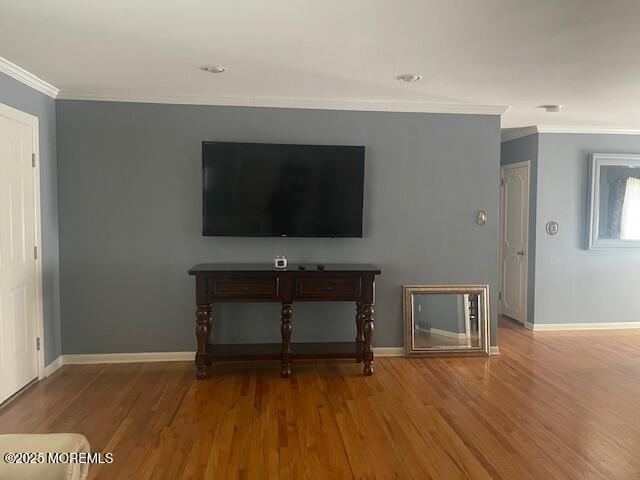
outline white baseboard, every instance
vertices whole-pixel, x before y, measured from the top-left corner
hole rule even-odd
[[[565,331],[588,330],[609,330],[632,329],[640,329],[640,322],[610,322],[608,323],[566,323],[552,324],[526,323],[525,327],[534,331]]]
[[[448,331],[445,330],[432,328],[429,332],[438,335],[444,336],[448,338],[452,338],[458,340],[464,340],[470,337],[465,333],[460,333]]]
[[[492,356],[500,355],[500,353],[499,346],[490,346],[489,355]]]
[[[46,366],[44,370],[44,376],[45,378],[51,375],[52,374],[61,367],[63,366],[64,362],[63,356],[61,355],[55,359]]]
[[[422,332],[426,334],[434,334],[456,339],[461,340],[467,339],[468,337],[466,333],[459,333],[433,328],[427,329],[429,328],[424,328],[417,326],[413,329],[416,331]]]
[[[119,353],[97,354],[67,354],[63,356],[63,362],[65,365],[74,364],[102,364],[125,363],[138,363],[157,362],[180,361],[193,361],[195,356],[195,352],[142,352],[138,353]]]
[[[388,357],[405,356],[405,351],[404,347],[374,347],[373,350],[375,356],[382,357]]]
[[[162,362],[181,361],[193,361],[195,356],[195,352],[143,352],[139,353],[120,353],[98,354],[67,354],[62,356],[60,365],[87,364],[105,364],[128,363]],[[405,351],[403,347],[374,347],[374,355],[382,357],[401,356],[405,356]]]

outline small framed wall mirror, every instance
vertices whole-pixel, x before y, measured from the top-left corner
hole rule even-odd
[[[640,155],[593,154],[591,167],[590,220],[588,242],[588,248],[594,250],[640,250]]]
[[[405,348],[407,356],[428,355],[489,355],[489,320],[488,285],[404,285],[403,290],[403,312],[405,328]]]

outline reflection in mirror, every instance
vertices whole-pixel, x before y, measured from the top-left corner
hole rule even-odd
[[[405,321],[405,347],[407,355],[478,354],[489,355],[489,326],[488,285],[404,285],[403,290],[403,313]]]
[[[458,294],[444,293],[440,294],[422,293],[412,294],[413,324],[413,348],[420,349],[438,347],[459,348],[480,347],[478,316],[479,294]]]
[[[600,174],[599,181],[599,207],[598,239],[640,240],[640,165],[602,165],[599,170]]]

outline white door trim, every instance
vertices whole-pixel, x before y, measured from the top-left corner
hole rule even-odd
[[[524,280],[524,297],[525,309],[524,307],[523,325],[528,324],[528,278],[529,248],[529,234],[530,208],[531,160],[519,162],[505,165],[501,165],[500,170],[501,185],[500,186],[500,228],[499,251],[499,271],[500,275],[499,282],[499,291],[501,295],[504,290],[503,285],[504,273],[503,268],[502,247],[504,239],[504,200],[503,189],[504,171],[524,167],[527,167],[527,188],[526,205],[527,217],[525,223],[525,248],[526,256],[524,264],[525,271]],[[498,314],[502,315],[502,299],[498,300]]]
[[[35,242],[38,252],[36,263],[36,290],[35,294],[36,302],[35,308],[36,316],[36,332],[37,338],[40,338],[40,348],[37,352],[38,379],[45,379],[44,352],[44,346],[43,301],[42,249],[41,222],[40,187],[40,166],[39,143],[39,122],[37,117],[1,103],[0,104],[0,115],[21,123],[31,127],[32,133],[33,150],[35,157],[34,180],[35,229],[35,233],[36,237]],[[34,337],[33,342],[37,341]]]

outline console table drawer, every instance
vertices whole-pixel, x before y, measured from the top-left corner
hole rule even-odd
[[[278,278],[221,278],[213,280],[212,290],[214,298],[237,298],[260,299],[278,299]]]
[[[361,291],[361,282],[360,278],[343,278],[338,277],[334,278],[298,278],[296,282],[295,297],[299,299],[316,300],[328,299],[333,300],[354,300],[360,297]]]

